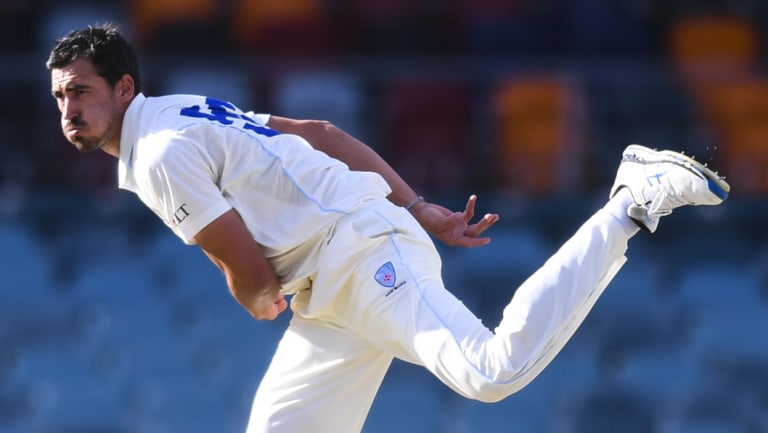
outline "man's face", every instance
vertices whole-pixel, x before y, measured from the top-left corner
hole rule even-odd
[[[61,114],[61,127],[66,138],[81,152],[89,152],[99,149],[112,153],[119,148],[119,137],[124,107],[118,93],[121,86],[120,82],[113,89],[104,78],[98,75],[91,61],[84,59],[77,59],[68,65],[51,71],[52,94],[56,100]]]

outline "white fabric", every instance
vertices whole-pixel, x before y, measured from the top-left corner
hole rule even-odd
[[[306,277],[314,267],[312,250],[318,245],[317,238],[336,220],[369,199],[386,197],[391,191],[381,175],[368,172],[352,172],[341,162],[315,150],[302,137],[278,133],[258,123],[268,119],[267,115],[250,116],[230,104],[198,96],[182,95],[148,98],[140,94],[130,105],[124,119],[119,162],[119,187],[135,192],[186,244],[194,244],[194,236],[209,223],[231,208],[237,210],[273,265],[287,294],[303,286]]]
[[[385,200],[390,190],[379,174],[350,172],[344,164],[312,149],[303,139],[266,129],[256,118],[220,101],[194,96],[147,98],[140,94],[129,108],[124,121],[119,168],[119,187],[133,191],[187,243],[192,243],[195,233],[231,207],[239,212],[257,242],[263,245],[287,292],[301,289],[291,302],[294,315],[254,399],[247,433],[359,433],[374,397],[394,356],[425,367],[461,396],[484,401],[498,401],[525,386],[553,359],[583,320],[618,269],[622,266],[628,238],[634,233],[625,214],[616,211],[618,199],[589,219],[570,240],[518,289],[504,311],[502,322],[492,332],[442,285],[440,258],[429,236],[407,211]]]
[[[319,251],[320,257],[312,291],[302,291],[292,299],[293,318],[255,397],[247,433],[284,433],[302,431],[322,433],[358,433],[393,356],[426,367],[450,388],[465,397],[489,402],[500,400],[524,387],[539,374],[568,341],[623,263],[630,232],[605,209],[596,213],[547,262],[520,287],[504,311],[502,322],[492,332],[444,287],[440,275],[441,260],[427,235],[408,213],[383,199],[338,220],[327,245]],[[375,280],[376,271],[389,262],[394,268],[393,287],[386,287]]]

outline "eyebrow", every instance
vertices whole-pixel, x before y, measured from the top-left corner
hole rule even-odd
[[[69,84],[71,85],[67,85],[64,89],[64,92],[71,92],[79,90],[88,89],[92,87],[84,84]],[[55,96],[62,93],[59,89],[54,89],[51,93]]]

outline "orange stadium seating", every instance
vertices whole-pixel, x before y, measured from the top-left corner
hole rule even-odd
[[[533,76],[511,77],[500,80],[494,91],[494,104],[497,141],[497,152],[502,188],[508,191],[546,195],[554,193],[562,186],[574,187],[573,182],[579,177],[582,165],[580,123],[573,121],[577,114],[578,94],[569,82],[557,76],[537,75]]]

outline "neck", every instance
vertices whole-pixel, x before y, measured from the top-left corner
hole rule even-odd
[[[115,141],[117,142],[112,142],[104,145],[101,149],[101,150],[110,155],[116,158],[119,158],[120,150],[119,141]]]
[[[101,148],[104,152],[114,157],[119,159],[120,153],[120,142],[122,134],[122,128],[125,116],[129,106],[135,95],[124,103],[121,110],[121,114],[116,121],[116,129],[110,139]]]

